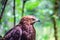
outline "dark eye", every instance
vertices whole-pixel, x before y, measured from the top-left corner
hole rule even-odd
[[[34,20],[36,19],[31,19]]]

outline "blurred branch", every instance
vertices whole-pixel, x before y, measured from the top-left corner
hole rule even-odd
[[[24,7],[27,0],[21,0],[23,1],[22,6],[22,18],[24,14]]]
[[[52,19],[54,27],[54,34],[55,40],[58,40],[57,33],[57,28],[56,23],[56,19],[53,17]]]
[[[4,5],[2,4],[3,5],[2,7],[2,11],[0,17],[0,23],[3,16],[4,11],[8,0],[5,0],[5,2],[3,0],[2,1],[2,3],[4,2]]]
[[[2,7],[2,11],[0,17],[0,21],[2,19],[3,13],[4,11],[8,0],[5,0],[4,5]]]
[[[13,7],[13,11],[14,19],[14,27],[16,23],[15,11],[15,0],[14,0],[13,5],[14,3]]]
[[[52,16],[52,20],[54,27],[54,34],[55,40],[59,40],[58,39],[57,32],[58,34],[57,29],[56,18],[53,16],[57,16],[58,8],[58,0],[55,0],[54,12]]]

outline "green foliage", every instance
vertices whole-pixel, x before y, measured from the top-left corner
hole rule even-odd
[[[25,3],[24,10],[24,16],[29,15],[33,15],[40,19],[42,21],[40,23],[36,23],[34,26],[36,30],[36,40],[54,40],[54,35],[53,37],[54,34],[52,33],[54,33],[52,19],[51,18],[52,16],[51,16],[53,13],[53,9],[55,0],[29,0]],[[1,32],[0,35],[4,36],[5,33],[14,26],[13,22],[14,23],[13,8],[13,0],[8,0],[7,6],[6,6],[3,17],[1,21],[2,22],[1,26],[0,31]],[[15,8],[15,13],[16,15],[15,14],[16,18],[16,25],[21,21],[19,20],[23,17],[21,17],[22,13],[22,0],[17,0],[15,1],[16,7],[15,5],[16,10]],[[59,33],[60,27],[60,22],[58,14],[57,16],[53,16],[54,17],[55,17],[57,21],[58,33],[60,39],[60,31]],[[1,9],[2,5],[0,2],[0,12],[1,14]],[[1,31],[1,30],[2,30],[3,31]]]
[[[35,1],[37,2],[34,2],[28,1],[25,6],[27,10],[32,10],[36,8],[39,4],[39,2]]]

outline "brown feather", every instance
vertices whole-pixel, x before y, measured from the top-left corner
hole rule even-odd
[[[36,18],[33,16],[26,16],[22,18],[19,24],[14,27],[5,34],[4,39],[5,40],[35,40],[36,31],[35,30],[33,26],[34,22],[33,18],[34,19]]]

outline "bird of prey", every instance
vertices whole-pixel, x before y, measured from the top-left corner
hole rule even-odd
[[[39,20],[34,16],[33,16],[29,15],[31,16],[26,16],[22,17],[22,18],[18,25],[17,25],[11,29],[4,35],[3,40],[35,40],[36,34],[36,32],[34,26],[33,26],[35,22],[39,22],[41,20]]]

